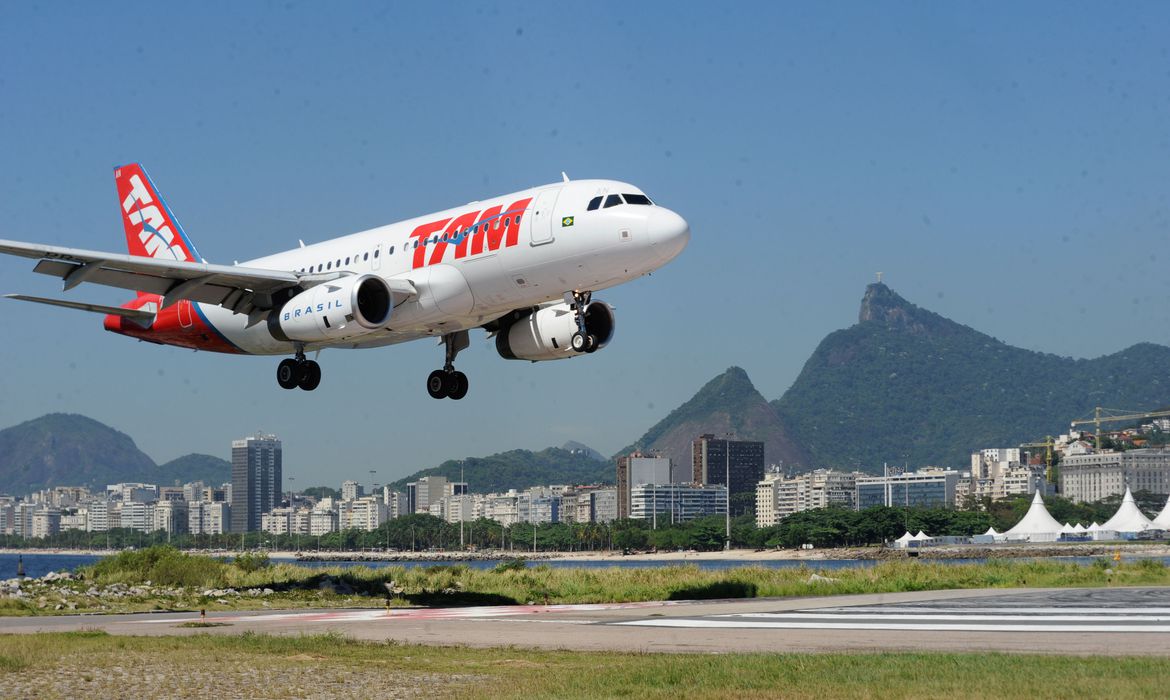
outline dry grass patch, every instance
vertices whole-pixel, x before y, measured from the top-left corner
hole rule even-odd
[[[429,647],[352,641],[338,636],[278,637],[259,635],[137,638],[83,633],[0,636],[0,682],[7,697],[156,697],[164,687],[168,697],[210,698],[237,697],[334,698],[352,697],[585,698],[607,697],[676,698],[913,698],[929,697],[1031,699],[1036,697],[1153,699],[1165,697],[1165,678],[1170,677],[1170,660],[1144,657],[1074,657],[992,654],[641,654]]]

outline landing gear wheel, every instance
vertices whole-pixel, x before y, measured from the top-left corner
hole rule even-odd
[[[298,385],[302,390],[311,391],[319,386],[321,379],[321,369],[319,365],[316,361],[306,360],[299,366],[299,378]]]
[[[592,353],[596,351],[598,347],[598,344],[596,336],[590,334],[586,336],[586,346],[585,353]]]
[[[279,363],[277,371],[277,379],[278,383],[281,388],[290,390],[296,388],[299,383],[299,363],[293,359],[285,359]]]
[[[469,382],[467,376],[463,373],[459,371],[454,371],[448,375],[451,384],[447,388],[447,397],[453,400],[460,400],[466,396],[469,386]]]
[[[589,343],[589,336],[580,332],[576,332],[571,338],[571,347],[575,352],[582,353],[588,351]]]
[[[427,383],[427,390],[430,396],[435,399],[441,399],[447,397],[446,384],[446,377],[447,373],[442,370],[435,370],[428,376]]]
[[[430,396],[435,399],[450,398],[454,400],[462,399],[468,391],[468,380],[465,374],[454,369],[454,362],[458,353],[469,346],[468,332],[465,330],[444,334],[441,341],[445,348],[445,362],[443,368],[432,372],[427,378],[427,390]]]

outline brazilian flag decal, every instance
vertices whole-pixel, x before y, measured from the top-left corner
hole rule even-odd
[[[574,216],[562,217],[562,227],[570,227],[574,225]]]

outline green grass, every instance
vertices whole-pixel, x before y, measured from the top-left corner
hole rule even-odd
[[[257,691],[242,685],[257,668],[268,669],[277,680],[294,670],[307,671],[325,687],[341,678],[348,683],[428,683],[442,678],[445,684],[425,694],[472,698],[594,698],[598,697],[693,698],[918,698],[941,697],[986,698],[1163,698],[1170,671],[1169,659],[1141,657],[1078,657],[990,654],[738,654],[712,655],[612,653],[426,647],[355,641],[336,636],[282,637],[249,634],[146,638],[79,633],[0,636],[0,683],[55,683],[60,695],[69,691],[52,679],[93,678],[115,666],[132,675],[142,670],[160,687],[185,688],[185,675],[213,669],[219,686],[244,694]],[[265,696],[313,696],[313,687],[299,689],[304,695],[280,687],[264,687]]]
[[[509,565],[486,570],[466,566],[313,568],[287,564],[242,567],[178,552],[145,550],[119,555],[82,570],[83,580],[56,584],[58,593],[31,583],[24,600],[0,599],[0,616],[158,610],[212,610],[354,606],[396,605],[448,606],[541,603],[596,603],[715,598],[783,597],[980,588],[1138,586],[1170,585],[1170,569],[1159,561],[1111,562],[1103,558],[1088,566],[1055,560],[998,559],[979,564],[951,564],[919,560],[888,560],[869,567],[829,570],[812,566],[786,569],[752,566],[726,570],[704,570],[693,564],[655,568],[563,568]],[[90,585],[142,585],[167,586],[170,593],[130,594],[116,599],[87,596]],[[234,588],[245,595],[217,597],[201,595],[206,588]],[[73,603],[77,609],[55,610],[56,605]],[[271,595],[248,595],[266,588],[273,590]],[[389,595],[386,585],[392,582],[399,594]],[[811,581],[814,572],[832,581]],[[338,593],[334,584],[350,589]]]

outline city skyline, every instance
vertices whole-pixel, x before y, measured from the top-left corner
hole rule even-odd
[[[291,456],[284,470],[302,483],[323,480],[337,460],[353,464],[353,478],[392,460],[380,477],[389,481],[450,459],[579,442],[611,455],[729,365],[743,366],[769,400],[782,395],[822,336],[853,323],[860,294],[876,273],[907,298],[1022,348],[1092,358],[1146,341],[1170,346],[1170,280],[1160,273],[1170,232],[1165,187],[1170,171],[1164,36],[1170,35],[1170,10],[1156,3],[1108,7],[1043,2],[1026,8],[737,6],[705,9],[654,4],[588,15],[566,5],[532,16],[522,5],[333,10],[296,4],[276,13],[250,7],[161,8],[148,25],[129,8],[6,8],[0,28],[0,58],[9,69],[0,85],[4,237],[99,249],[121,245],[111,167],[141,160],[209,261],[229,263],[534,184],[594,176],[626,178],[687,218],[693,230],[691,249],[658,274],[601,295],[617,307],[617,336],[605,351],[569,362],[532,365],[502,361],[480,332],[459,360],[477,388],[462,405],[428,403],[421,381],[442,355],[426,342],[367,352],[325,351],[330,382],[312,396],[290,396],[273,388],[271,363],[143,346],[101,331],[99,319],[65,310],[30,308],[0,300],[0,321],[20,335],[6,346],[0,388],[0,426],[59,411],[87,414],[130,435],[160,463],[259,427],[282,435]],[[26,261],[0,258],[1,291],[60,296],[59,285],[32,273]],[[489,51],[442,50],[440,37],[483,36]],[[717,332],[694,333],[696,319],[714,320]],[[91,300],[118,304],[126,298],[107,290]],[[565,26],[592,40],[565,42]]]

